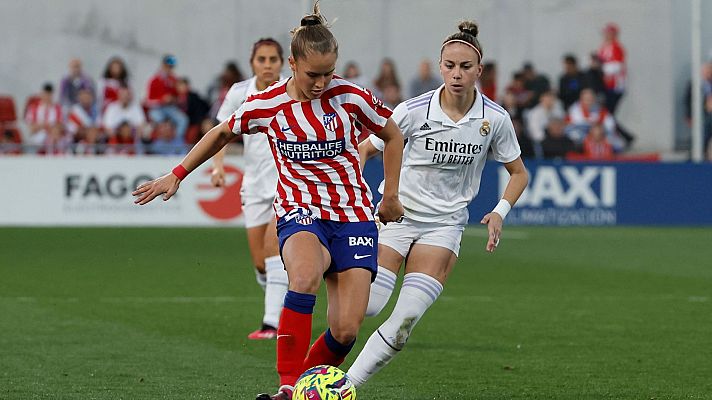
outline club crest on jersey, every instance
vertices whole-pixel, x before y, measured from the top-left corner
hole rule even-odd
[[[490,123],[488,120],[484,120],[479,131],[482,136],[487,136],[490,132],[491,130]]]
[[[323,123],[324,127],[330,131],[335,132],[338,126],[338,122],[337,115],[336,113],[328,113],[323,115]]]
[[[308,209],[302,208],[295,208],[286,215],[284,216],[284,220],[289,221],[293,220],[297,223],[303,225],[309,225],[313,223],[314,219],[312,211]]]

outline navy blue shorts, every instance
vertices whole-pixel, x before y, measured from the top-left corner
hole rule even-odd
[[[368,269],[372,274],[372,281],[375,280],[377,272],[377,255],[378,231],[373,221],[359,222],[340,222],[324,220],[311,216],[309,212],[304,210],[294,210],[288,215],[278,219],[277,230],[279,239],[280,253],[287,239],[297,232],[306,231],[314,234],[331,255],[331,264],[323,276],[335,272],[340,272],[354,267]]]

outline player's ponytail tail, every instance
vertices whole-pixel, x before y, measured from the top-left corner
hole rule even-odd
[[[321,54],[336,53],[338,56],[338,44],[330,30],[327,21],[321,14],[318,0],[314,4],[313,13],[302,18],[300,24],[300,26],[291,31],[293,37],[290,47],[292,56],[295,60],[299,58],[304,58],[309,52],[316,52]]]

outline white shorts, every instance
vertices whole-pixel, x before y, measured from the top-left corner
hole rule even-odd
[[[250,228],[267,224],[272,222],[275,218],[275,212],[273,206],[273,200],[263,200],[265,201],[251,202],[242,206],[244,215],[245,227]]]
[[[380,228],[378,242],[391,248],[406,258],[412,244],[423,244],[441,247],[449,249],[458,257],[462,234],[465,228],[463,225],[454,225],[415,221],[406,217],[401,223],[390,223]]]

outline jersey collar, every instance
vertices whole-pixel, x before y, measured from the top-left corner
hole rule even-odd
[[[443,111],[440,105],[440,95],[445,86],[443,83],[433,94],[430,100],[426,116],[426,119],[438,122],[445,126],[457,127],[458,123],[452,121]],[[476,95],[475,102],[459,123],[460,124],[467,122],[474,119],[484,119],[484,102],[481,93],[475,89]]]

